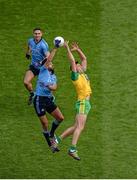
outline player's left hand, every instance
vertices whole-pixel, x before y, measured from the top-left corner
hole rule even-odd
[[[26,52],[26,58],[29,60],[31,58],[30,54],[27,54]]]
[[[72,49],[71,47],[71,51],[75,51],[79,49],[78,43],[77,42],[73,42],[71,45]]]

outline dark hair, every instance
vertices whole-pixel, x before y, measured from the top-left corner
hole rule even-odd
[[[75,60],[75,64],[78,64],[80,62],[76,61]],[[70,65],[70,70],[72,70],[72,67]]]
[[[38,27],[34,28],[33,31],[34,33],[36,30],[40,30],[42,33],[42,29]]]

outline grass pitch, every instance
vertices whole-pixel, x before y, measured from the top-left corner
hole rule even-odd
[[[13,178],[27,178],[40,179],[54,178],[61,179],[66,178],[70,179],[75,178],[81,179],[102,178],[137,178],[137,120],[137,104],[136,100],[137,92],[137,63],[136,59],[137,55],[137,25],[136,21],[137,17],[137,2],[134,0],[88,0],[82,1],[74,0],[57,0],[59,1],[42,0],[38,2],[34,0],[29,1],[25,0],[20,1],[14,0],[0,0],[0,15],[1,19],[0,24],[1,29],[0,38],[0,78],[1,76],[0,101],[0,178],[8,179]],[[88,64],[88,68],[87,72],[91,79],[93,92],[92,101],[92,110],[89,115],[85,129],[80,138],[78,145],[79,154],[82,160],[78,162],[74,160],[67,155],[67,150],[71,141],[71,137],[62,142],[60,153],[52,154],[49,150],[41,133],[41,127],[38,119],[35,114],[33,107],[27,107],[27,103],[28,94],[23,85],[23,77],[29,63],[25,58],[26,45],[27,39],[31,36],[33,28],[39,26],[45,30],[44,36],[52,49],[54,37],[60,35],[71,41],[78,41],[83,50],[87,56]],[[74,122],[74,114],[75,92],[70,80],[70,72],[65,50],[60,48],[54,62],[58,79],[58,90],[56,93],[56,101],[65,116],[65,120],[60,127],[57,132],[59,134]]]

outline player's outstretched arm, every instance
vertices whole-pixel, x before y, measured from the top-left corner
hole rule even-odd
[[[48,52],[45,53],[45,58],[48,58],[50,54],[49,50]]]
[[[74,57],[70,49],[68,43],[70,42],[66,41],[64,42],[64,46],[67,50],[68,58],[70,62],[72,71],[75,72],[76,72],[76,65]]]
[[[86,71],[87,67],[87,59],[85,55],[76,42],[74,42],[73,44],[72,42],[71,48],[72,46],[71,51],[76,51],[77,52],[79,56],[81,61],[81,65],[84,71]]]
[[[48,63],[52,61],[56,53],[57,49],[57,48],[54,47],[51,51],[48,57],[47,58],[46,62],[44,63],[45,67]]]
[[[48,62],[52,61],[56,53],[57,49],[57,48],[54,47],[51,51],[48,57],[47,58],[47,62]]]

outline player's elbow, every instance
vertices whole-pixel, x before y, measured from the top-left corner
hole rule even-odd
[[[82,61],[86,63],[87,61],[87,57],[86,56],[82,58]]]
[[[82,68],[84,72],[87,70],[87,67],[85,66]]]
[[[64,119],[64,116],[62,115],[60,115],[59,120],[61,123]]]
[[[48,86],[50,90],[55,91],[57,89],[57,85],[50,85]]]
[[[57,89],[57,85],[54,85],[53,88],[53,90],[56,90]]]
[[[53,91],[56,91],[57,87],[55,87],[51,90]]]

